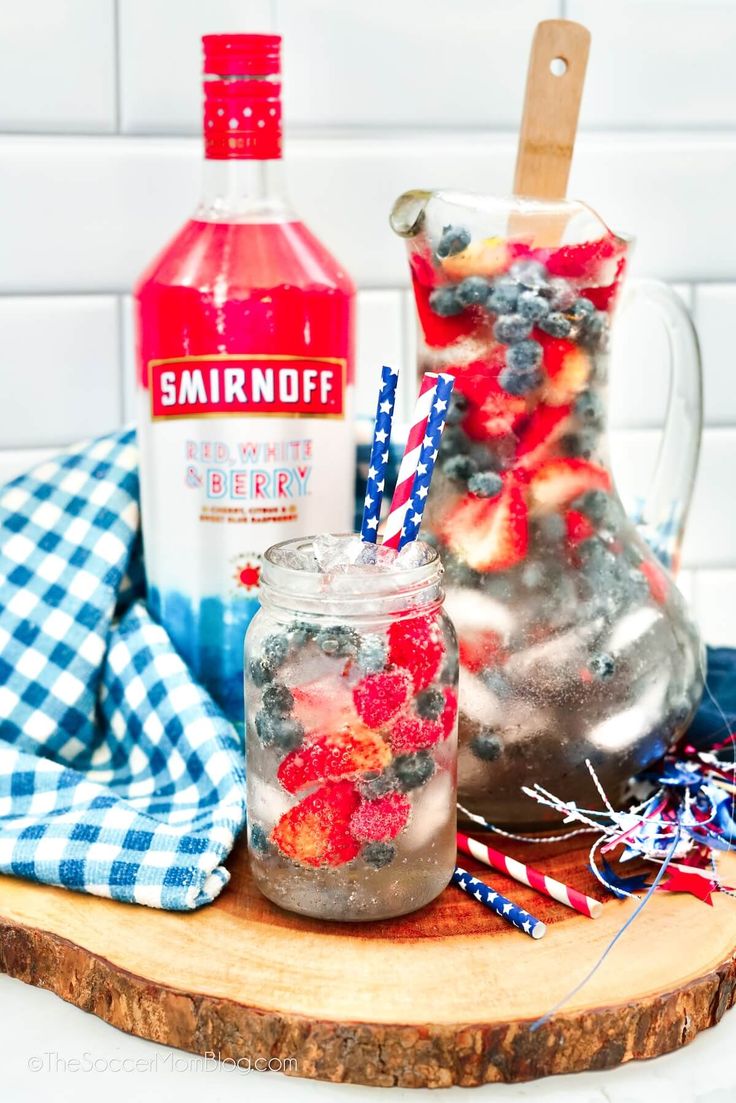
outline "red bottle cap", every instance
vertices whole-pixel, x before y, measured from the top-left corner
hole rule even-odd
[[[203,35],[204,63],[204,74],[214,76],[243,76],[266,77],[280,74],[280,62],[281,36],[262,34]]]
[[[206,159],[278,159],[281,155],[281,130],[280,35],[208,35],[203,37],[204,57],[204,121],[205,153]]]

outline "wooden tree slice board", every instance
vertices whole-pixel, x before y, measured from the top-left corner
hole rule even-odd
[[[261,897],[251,881],[243,847],[231,859],[232,881],[215,903],[194,913],[165,913],[0,877],[0,968],[10,975],[45,988],[127,1032],[197,1053],[218,1050],[222,1058],[293,1058],[292,1075],[385,1086],[443,1086],[519,1080],[586,1069],[600,1069],[674,1050],[720,1019],[733,1002],[736,988],[736,900],[719,894],[712,908],[690,896],[658,892],[583,990],[561,1012],[534,1033],[529,1026],[581,979],[631,912],[633,903],[608,900],[600,920],[588,920],[486,869],[481,875],[550,925],[545,939],[535,941],[514,930],[453,887],[435,902],[412,916],[384,923],[341,925],[305,920],[276,908]],[[586,867],[587,855],[566,844],[517,849],[515,853],[585,892],[606,899]],[[724,880],[736,883],[736,855],[722,860]],[[467,869],[482,868],[468,857]]]

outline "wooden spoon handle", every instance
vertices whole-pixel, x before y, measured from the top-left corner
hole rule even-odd
[[[590,44],[590,32],[581,24],[564,20],[548,20],[538,23],[532,43],[514,181],[514,194],[538,198],[563,199],[566,193]],[[555,69],[563,70],[559,75],[555,75]]]

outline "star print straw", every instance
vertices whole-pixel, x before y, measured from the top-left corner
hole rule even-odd
[[[467,894],[524,933],[535,939],[541,939],[546,933],[546,925],[515,904],[498,893],[489,885],[472,876],[465,870],[460,867],[456,867],[450,881]]]
[[[388,460],[398,374],[394,368],[384,365],[382,369],[375,423],[361,527],[361,537],[366,542],[376,543]]]
[[[390,508],[383,535],[383,545],[399,549],[405,541],[404,523],[411,501],[417,470],[425,450],[436,455],[436,449],[430,446],[435,439],[439,443],[440,433],[433,428],[441,423],[444,428],[444,413],[433,409],[435,401],[438,382],[442,378],[435,373],[426,372],[423,376]]]
[[[417,538],[420,527],[447,414],[450,399],[455,381],[454,376],[447,374],[439,374],[435,388],[435,395],[411,492],[411,498],[405,517],[399,544],[399,549]]]
[[[461,832],[457,832],[457,846],[460,851],[474,858],[568,907],[572,908],[591,918],[599,918],[604,908],[602,903],[555,879]]]

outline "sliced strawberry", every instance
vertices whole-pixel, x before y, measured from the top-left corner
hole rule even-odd
[[[470,409],[464,418],[462,424],[463,430],[470,439],[481,442],[506,436],[514,432],[523,421],[527,414],[527,403],[525,397],[510,395],[501,388],[496,377],[491,377],[490,372],[485,379],[483,386],[484,393],[481,401]],[[505,366],[505,356],[503,362],[499,367]],[[482,388],[476,387],[476,393]]]
[[[410,715],[400,717],[392,727],[389,737],[392,751],[395,756],[406,754],[411,754],[434,745],[443,737],[443,727],[440,721]]]
[[[410,262],[413,278],[423,285],[430,288],[434,288],[439,281],[439,274],[433,263],[430,250],[425,248],[424,250],[414,253],[411,257]]]
[[[622,251],[625,246],[623,242],[611,233],[595,241],[563,246],[551,252],[546,258],[546,266],[550,275],[571,278],[587,278],[594,280],[596,276],[596,269],[602,262],[607,261]]]
[[[626,268],[626,259],[623,255],[617,262],[612,281],[606,285],[588,288],[581,291],[581,296],[589,299],[598,310],[611,312],[615,306]]]
[[[394,667],[378,673],[368,675],[357,684],[352,692],[356,709],[360,717],[370,728],[378,729],[392,719],[402,708],[406,702],[411,691],[412,677],[409,671]]]
[[[278,780],[287,792],[294,793],[316,782],[348,777],[367,770],[381,770],[391,761],[391,750],[379,735],[365,728],[355,731],[350,730],[331,732],[310,741],[305,741],[300,747],[286,755],[280,764],[277,773]]]
[[[505,348],[494,343],[486,359],[472,361],[463,365],[445,367],[443,370],[455,376],[455,391],[463,395],[472,404],[480,406],[490,394],[502,394],[501,389],[498,383],[498,376],[505,366]]]
[[[468,307],[460,314],[448,317],[439,316],[430,308],[429,299],[432,289],[414,278],[413,283],[417,311],[421,328],[427,345],[434,348],[443,348],[462,338],[469,336],[479,330],[488,329],[488,316],[478,307]]]
[[[585,389],[590,376],[591,364],[589,357],[583,350],[568,340],[550,338],[545,335],[539,335],[544,349],[543,365],[547,376],[542,392],[544,401],[553,406],[558,406],[568,404]]]
[[[490,277],[498,274],[507,268],[509,261],[509,254],[507,242],[499,237],[492,237],[471,243],[461,252],[449,255],[441,261],[443,271],[450,280],[460,280],[473,275]]]
[[[457,695],[451,687],[444,688],[445,704],[442,714],[440,716],[440,722],[443,728],[444,737],[447,738],[452,734],[458,710],[458,702]]]
[[[573,410],[570,404],[550,406],[540,403],[530,416],[521,434],[516,452],[517,459],[522,461],[525,466],[539,462],[566,430],[568,420]]]
[[[528,544],[528,521],[526,503],[519,485],[509,483],[498,497],[491,499],[480,499],[470,496],[464,497],[447,515],[442,524],[442,534],[451,551],[476,571],[485,572],[505,570],[519,562],[526,556]]]
[[[407,618],[393,622],[388,629],[389,662],[406,671],[411,675],[415,693],[428,686],[439,670],[445,651],[441,627],[437,617],[433,615]]]
[[[354,859],[360,851],[360,844],[351,833],[349,826],[351,817],[359,806],[360,798],[352,782],[342,780],[329,783],[309,795],[282,816],[272,831],[271,840],[286,857],[303,865],[313,867],[337,867]]]
[[[471,631],[465,630],[459,637],[459,657],[461,665],[470,672],[475,674],[496,664],[503,651],[502,638],[495,632],[491,630],[481,630]]]
[[[544,512],[563,507],[584,492],[593,489],[609,490],[611,486],[611,478],[608,472],[600,466],[578,458],[558,458],[543,463],[532,473],[529,486],[534,507],[538,510]]]
[[[595,529],[588,517],[584,514],[576,510],[569,510],[565,515],[565,521],[567,537],[568,542],[571,547],[575,547],[595,534]]]
[[[411,804],[407,797],[400,793],[390,793],[375,800],[364,800],[352,816],[350,822],[350,832],[362,842],[387,841],[395,838],[406,826],[411,810]]]
[[[662,605],[666,603],[669,591],[669,581],[665,572],[659,564],[653,560],[644,560],[638,567],[647,580],[652,598],[657,604]]]

